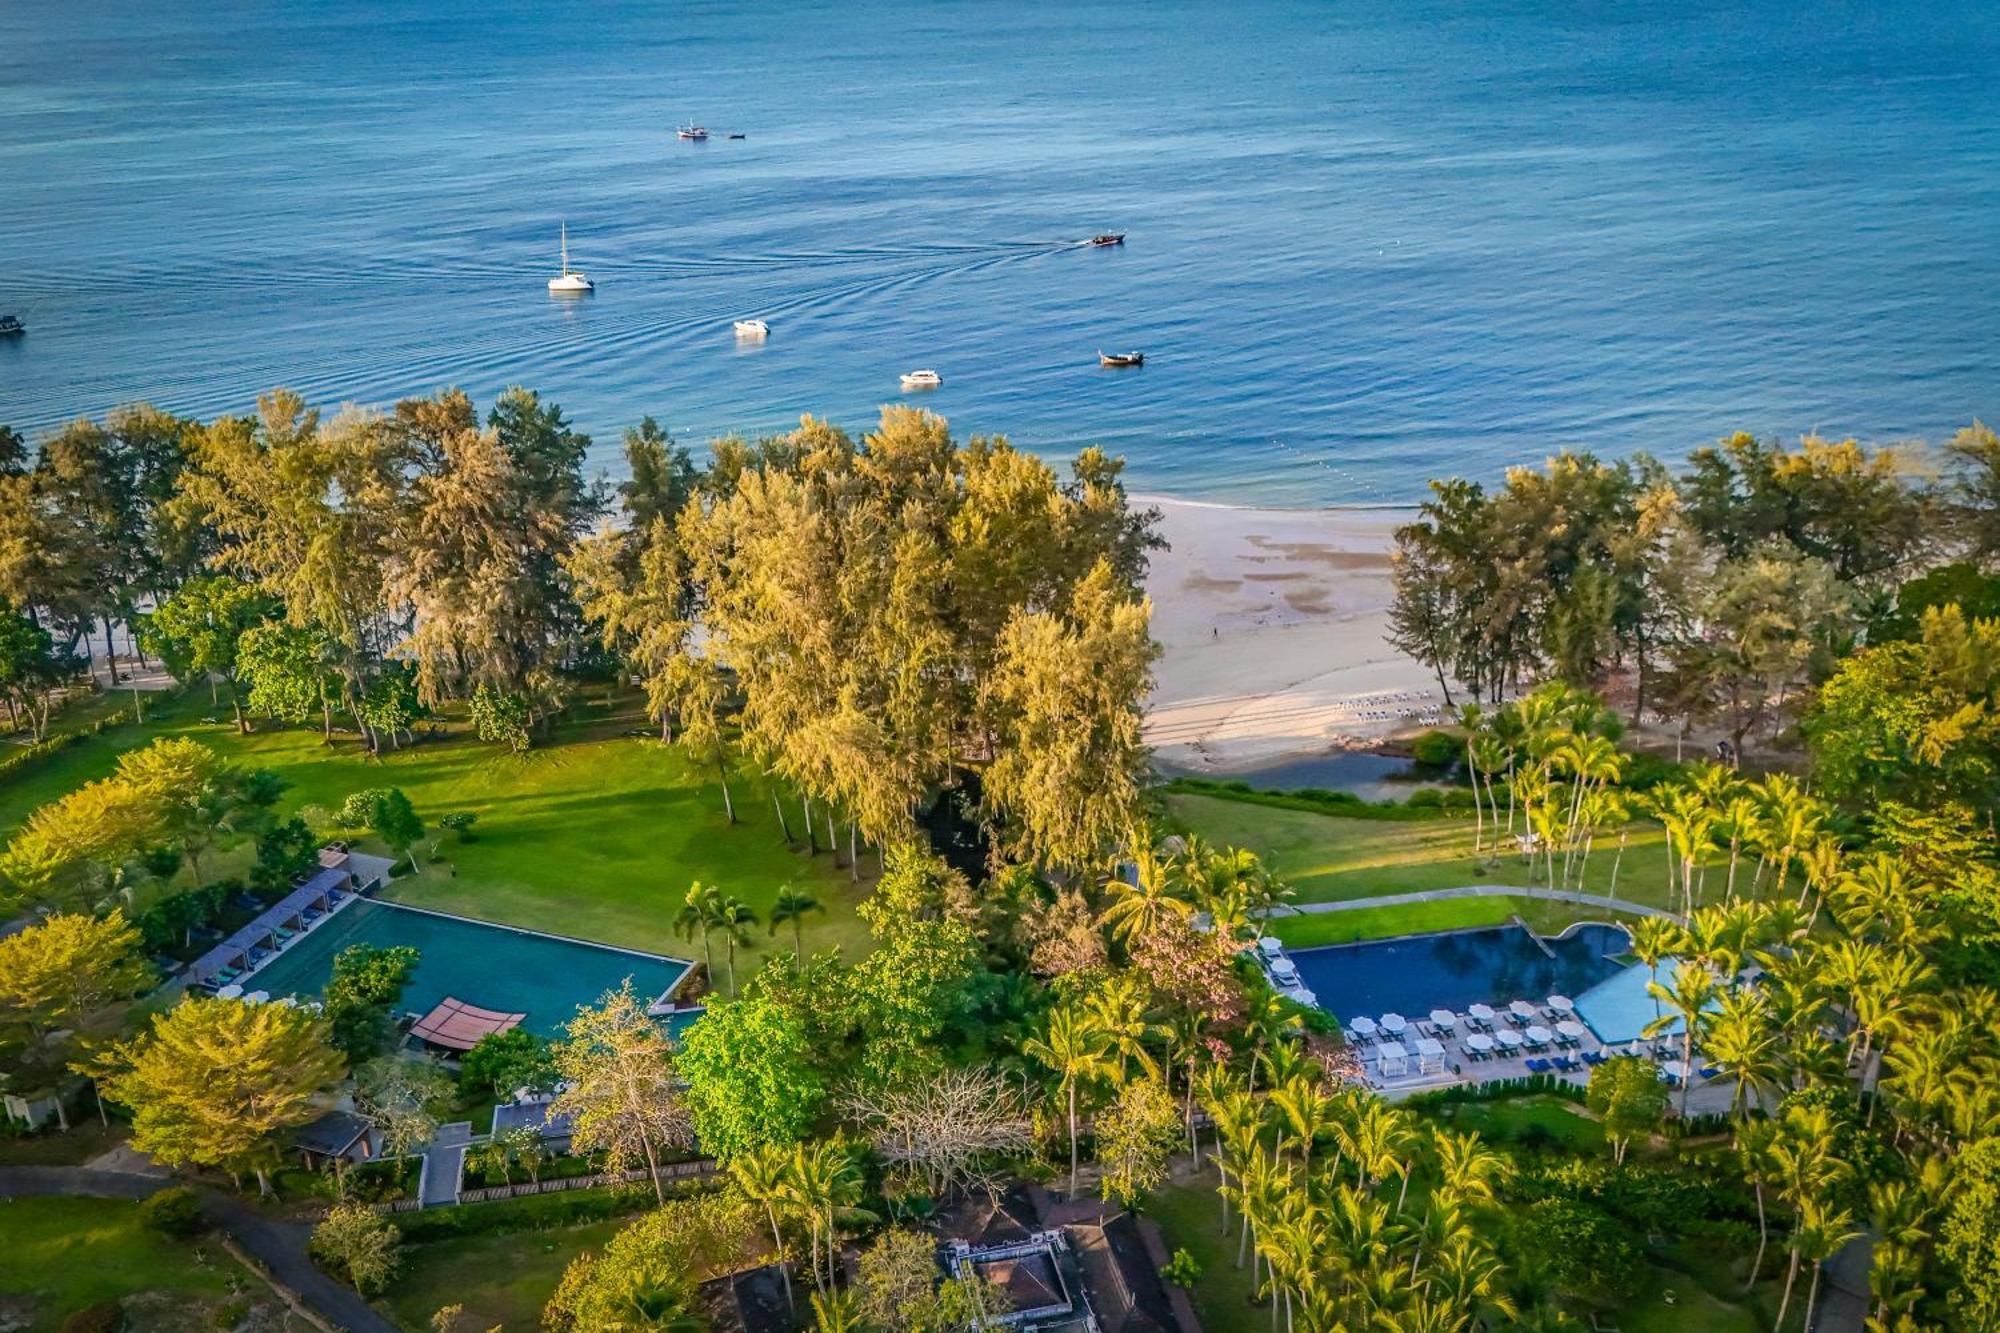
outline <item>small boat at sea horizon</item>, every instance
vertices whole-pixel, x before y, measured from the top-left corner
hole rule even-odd
[[[941,386],[943,378],[933,369],[919,369],[901,375],[901,386],[906,390],[935,388]]]
[[[547,286],[550,293],[561,295],[587,294],[594,291],[594,284],[583,272],[571,269],[567,256],[566,221],[561,227],[561,271],[559,276],[549,280]]]
[[[0,336],[8,336],[25,334],[26,330],[25,325],[18,315],[10,314],[0,315]]]
[[[1101,350],[1098,352],[1101,366],[1111,368],[1140,367],[1144,364],[1144,352],[1131,352],[1119,354],[1107,354]]]
[[[1099,248],[1123,245],[1125,238],[1125,233],[1105,233],[1093,237],[1087,242],[1090,246]]]
[[[754,318],[734,321],[733,328],[737,337],[746,339],[767,337],[770,328],[764,320]]]
[[[706,141],[709,137],[709,131],[704,127],[690,124],[677,129],[676,133],[678,138],[685,141]]]

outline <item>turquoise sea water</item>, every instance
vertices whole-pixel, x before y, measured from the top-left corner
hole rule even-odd
[[[779,428],[807,409],[864,426],[913,366],[938,368],[946,384],[925,399],[963,431],[998,431],[1050,452],[1097,440],[1128,453],[1142,488],[1193,497],[1314,504],[1410,499],[1438,472],[1484,476],[1562,445],[1680,453],[1727,429],[1941,438],[1976,414],[2000,415],[2000,123],[1990,79],[2000,61],[2000,7],[1989,3],[1561,2],[1159,3],[1103,9],[1002,3],[634,3],[95,0],[0,8],[0,308],[25,314],[30,334],[0,343],[0,420],[33,431],[140,396],[201,415],[247,408],[258,389],[285,382],[330,405],[464,385],[483,400],[511,381],[548,391],[615,457],[616,431],[648,411],[685,437]],[[568,303],[546,295],[562,218],[597,295]],[[1124,249],[1089,252],[1064,243],[1107,229],[1131,233]],[[1146,351],[1140,371],[1099,371],[1097,349]],[[768,344],[738,348],[731,319],[769,319]],[[676,143],[671,127],[693,117],[716,131],[706,145]]]

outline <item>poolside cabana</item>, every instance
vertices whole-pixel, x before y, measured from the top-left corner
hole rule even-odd
[[[191,964],[186,975],[190,985],[218,985],[233,982],[243,973],[257,965],[353,893],[353,876],[345,864],[320,869],[279,901]]]
[[[1442,1073],[1445,1067],[1445,1047],[1439,1040],[1425,1037],[1417,1039],[1414,1044],[1417,1056],[1419,1073]]]
[[[452,1051],[468,1051],[486,1036],[506,1032],[519,1025],[527,1017],[525,1012],[504,1012],[485,1009],[448,996],[412,1026],[409,1033],[428,1044]]]
[[[1398,1042],[1383,1042],[1378,1049],[1378,1065],[1381,1075],[1385,1077],[1401,1076],[1407,1074],[1409,1066],[1409,1055],[1404,1046]]]

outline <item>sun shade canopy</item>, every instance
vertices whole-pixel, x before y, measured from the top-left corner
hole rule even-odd
[[[411,1034],[428,1043],[453,1050],[469,1050],[486,1036],[507,1031],[519,1025],[527,1017],[524,1012],[502,1013],[467,1004],[453,997],[447,997],[412,1027]]]

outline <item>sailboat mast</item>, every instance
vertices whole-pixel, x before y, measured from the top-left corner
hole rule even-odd
[[[561,225],[561,272],[565,277],[569,272],[567,258],[566,220]]]

